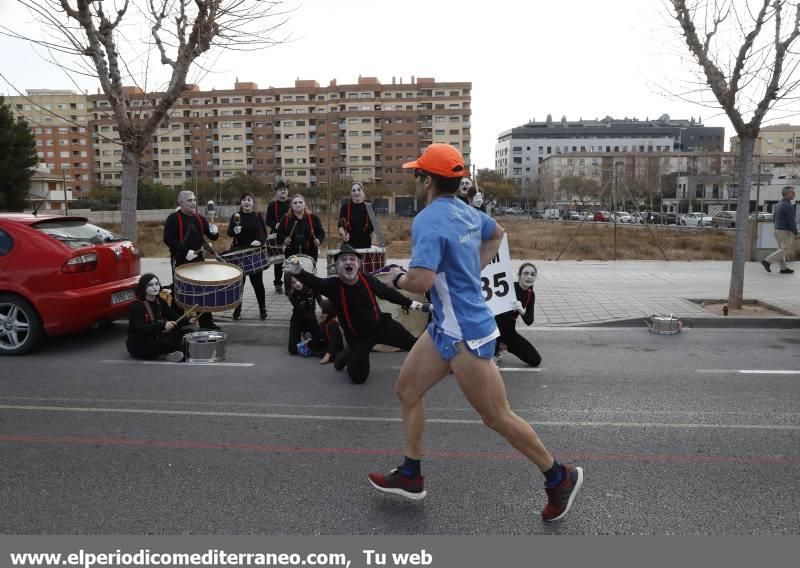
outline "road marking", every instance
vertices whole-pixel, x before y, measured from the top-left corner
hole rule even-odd
[[[7,410],[53,412],[131,414],[181,416],[272,419],[323,421],[399,423],[403,420],[399,417],[326,415],[211,411],[195,410],[178,410],[134,408],[75,407],[19,405],[0,405],[0,409]],[[776,430],[785,431],[800,431],[800,425],[782,424],[735,424],[699,423],[639,422],[585,421],[529,421],[530,425],[542,427],[643,428],[706,429]],[[427,423],[440,424],[481,425],[483,421],[475,419],[427,418]]]
[[[131,360],[100,360],[99,363],[108,364],[121,364],[144,365],[168,365],[191,366],[212,366],[235,367],[253,367],[255,363],[241,363],[225,362],[203,363],[181,362],[155,361]]]
[[[342,447],[311,447],[211,441],[207,440],[175,440],[112,438],[99,438],[79,436],[58,436],[12,435],[0,435],[0,442],[15,443],[32,443],[132,447],[143,447],[163,449],[175,449],[236,450],[268,453],[373,456],[393,456],[402,455],[402,449]],[[596,461],[594,462],[695,463],[772,464],[800,464],[800,456],[792,455],[755,455],[747,456],[680,454],[630,454],[560,453],[559,457],[566,461],[575,462]],[[475,451],[426,449],[425,456],[442,458],[526,460],[521,453],[510,451]]]
[[[703,369],[695,371],[698,373],[709,374],[754,374],[777,375],[800,375],[800,370],[766,370],[744,369]]]

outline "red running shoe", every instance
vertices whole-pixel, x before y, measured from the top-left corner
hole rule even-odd
[[[565,516],[570,509],[583,483],[583,471],[581,467],[576,467],[564,465],[565,474],[564,479],[556,486],[548,488],[545,484],[545,489],[548,496],[548,502],[542,512],[542,519],[546,522],[552,522],[560,519]]]
[[[375,472],[369,474],[368,479],[371,485],[380,491],[399,495],[412,500],[421,500],[426,496],[426,492],[424,488],[424,477],[408,478],[402,475],[398,467],[387,474]]]

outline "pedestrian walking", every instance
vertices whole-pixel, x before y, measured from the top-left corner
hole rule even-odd
[[[798,238],[797,221],[794,207],[792,201],[795,197],[795,190],[791,187],[785,187],[782,191],[782,199],[775,207],[773,214],[773,219],[775,230],[775,235],[778,245],[778,249],[763,260],[762,264],[767,272],[771,272],[771,264],[777,261],[780,267],[780,274],[791,274],[795,271],[786,264],[786,256],[792,252],[794,240]]]

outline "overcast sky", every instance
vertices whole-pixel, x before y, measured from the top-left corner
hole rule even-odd
[[[281,34],[292,37],[288,43],[254,53],[223,53],[206,61],[213,69],[200,80],[201,89],[231,88],[236,78],[263,86],[290,87],[296,78],[317,80],[322,86],[335,77],[339,83],[354,83],[359,75],[376,76],[385,84],[395,77],[434,77],[439,81],[472,81],[473,161],[480,167],[494,167],[494,146],[498,133],[532,119],[543,120],[549,112],[555,120],[566,114],[568,119],[614,117],[654,118],[666,112],[674,118],[701,117],[707,125],[726,127],[726,140],[734,133],[726,118],[713,110],[666,97],[664,88],[677,93],[687,83],[687,63],[679,58],[684,52],[660,0],[491,0],[306,0],[292,4],[295,8]],[[63,71],[45,61],[28,43],[0,36],[1,71],[16,88],[76,88]],[[20,32],[39,38],[39,24],[14,0],[0,0],[0,22]],[[142,28],[134,25],[124,29],[132,47],[141,51]],[[95,93],[97,86],[91,79],[75,78],[81,87]],[[167,76],[152,73],[148,86],[156,85]],[[0,78],[0,93],[14,94],[13,89]],[[157,61],[150,59],[151,72]]]

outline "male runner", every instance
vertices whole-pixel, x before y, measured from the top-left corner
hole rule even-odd
[[[467,172],[461,152],[449,145],[436,143],[429,146],[420,158],[403,166],[414,170],[418,200],[427,199],[428,205],[415,217],[412,228],[412,255],[408,273],[397,271],[393,281],[394,288],[422,294],[431,290],[434,313],[433,322],[416,342],[401,368],[395,389],[400,401],[405,434],[405,459],[402,465],[387,474],[371,473],[368,480],[378,490],[417,500],[425,497],[424,479],[421,475],[422,437],[425,426],[424,394],[452,372],[470,404],[477,410],[485,424],[503,436],[544,473],[548,502],[541,514],[544,521],[557,521],[568,512],[583,482],[582,468],[559,464],[553,457],[530,426],[510,409],[503,380],[493,360],[496,339],[499,335],[492,313],[482,298],[480,271],[497,253],[505,231],[491,218],[454,197],[461,180]]]

